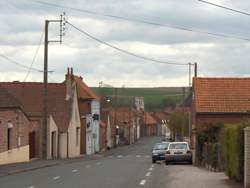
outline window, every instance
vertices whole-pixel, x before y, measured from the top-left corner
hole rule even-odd
[[[76,130],[76,146],[79,146],[79,143],[80,139],[79,141],[80,135],[80,127],[77,127]]]
[[[7,135],[7,149],[10,150],[11,148],[11,134],[12,130],[11,132],[12,128],[8,128]]]
[[[8,130],[7,128],[7,149],[10,150],[11,150],[11,146],[12,132],[13,125],[10,120],[9,122],[8,120],[7,126]]]

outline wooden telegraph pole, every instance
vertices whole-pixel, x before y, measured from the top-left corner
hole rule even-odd
[[[66,35],[65,34],[64,32],[65,30],[66,20],[65,13],[64,13],[61,15],[59,20],[45,20],[45,31],[44,50],[44,60],[43,83],[44,87],[43,106],[43,115],[42,142],[42,154],[43,158],[47,158],[47,144],[48,124],[48,44],[52,42],[59,42],[61,45],[62,41],[62,36]],[[60,23],[60,40],[53,40],[49,41],[48,37],[49,27],[49,23],[51,23],[52,22],[56,22]]]

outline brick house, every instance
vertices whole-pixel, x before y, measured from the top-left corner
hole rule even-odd
[[[0,165],[3,164],[22,162],[29,161],[29,131],[30,122],[28,117],[26,113],[24,112],[20,102],[4,89],[5,88],[0,87]]]
[[[106,136],[107,138],[107,132],[106,125],[101,119],[100,123],[99,136],[99,141],[100,151],[102,152],[106,150],[107,146],[107,140]]]
[[[42,124],[43,118],[43,95],[44,87],[43,83],[33,82],[2,82],[0,85],[3,87],[20,102],[31,123],[29,127],[29,136],[30,158],[41,158],[43,157],[48,159],[53,158],[63,158],[79,156],[80,154],[80,123],[79,110],[76,96],[76,88],[66,85],[66,83],[48,83],[48,122],[47,129],[46,152],[46,156],[43,156],[42,148],[43,144]],[[71,87],[70,92],[67,90]]]
[[[193,77],[193,86],[192,105],[191,109],[192,115],[192,145],[196,150],[197,139],[197,135],[202,131],[218,123],[232,123],[238,123],[250,117],[250,78],[207,78]]]

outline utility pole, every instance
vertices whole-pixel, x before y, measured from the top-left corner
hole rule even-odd
[[[48,124],[48,44],[51,42],[57,42],[62,43],[62,36],[65,35],[64,30],[65,32],[65,27],[66,21],[65,14],[64,12],[61,16],[60,14],[60,20],[45,20],[45,32],[44,51],[44,66],[43,83],[44,87],[43,106],[43,118],[42,145],[42,154],[43,158],[47,158],[47,142]],[[56,22],[60,23],[60,40],[53,40],[49,41],[48,37],[49,27],[49,23],[52,22]]]

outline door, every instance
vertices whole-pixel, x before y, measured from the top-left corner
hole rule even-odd
[[[35,149],[36,151],[35,144],[35,134],[36,136],[35,131],[32,132],[30,132],[29,135],[29,157],[30,159],[35,157]]]
[[[56,131],[53,131],[51,134],[51,156],[52,158],[56,158]]]

